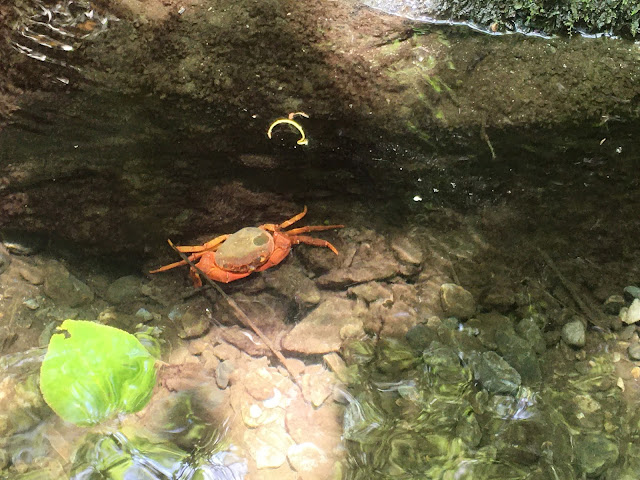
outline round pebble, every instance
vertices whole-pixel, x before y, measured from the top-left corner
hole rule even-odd
[[[586,330],[584,324],[579,320],[574,320],[564,325],[562,332],[562,338],[568,345],[576,347],[583,347],[586,342]]]

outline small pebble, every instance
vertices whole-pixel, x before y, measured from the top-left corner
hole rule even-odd
[[[621,314],[620,314],[622,321],[628,324],[632,324],[640,322],[640,299],[635,298],[624,315],[624,317],[622,316],[622,312],[625,308],[621,309]]]
[[[30,298],[23,301],[23,305],[24,305],[31,310],[37,310],[40,306],[40,305],[37,299],[33,298]]]
[[[631,375],[636,379],[640,378],[640,367],[635,366],[631,371]]]
[[[254,404],[250,406],[249,412],[250,416],[255,419],[255,418],[259,418],[262,413],[262,410],[258,405]]]
[[[578,347],[584,347],[586,342],[586,330],[584,324],[579,320],[574,320],[564,325],[562,329],[562,338],[564,342],[571,346]]]
[[[144,308],[140,308],[136,313],[135,316],[139,318],[144,322],[148,322],[152,320],[154,318],[153,314]]]

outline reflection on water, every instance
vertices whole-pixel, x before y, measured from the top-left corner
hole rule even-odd
[[[85,1],[63,0],[56,2],[36,0],[28,6],[31,11],[23,11],[15,30],[13,45],[19,51],[37,60],[77,69],[77,67],[68,63],[64,52],[71,52],[77,49],[81,42],[95,37],[108,28],[108,24],[113,17],[99,14],[90,2]]]

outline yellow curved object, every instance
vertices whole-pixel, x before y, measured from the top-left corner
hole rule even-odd
[[[289,118],[281,118],[274,121],[270,126],[268,130],[267,135],[271,140],[272,136],[272,131],[274,127],[280,124],[287,124],[291,125],[297,129],[301,133],[301,138],[297,142],[298,145],[308,145],[308,140],[306,136],[302,126],[296,121]]]

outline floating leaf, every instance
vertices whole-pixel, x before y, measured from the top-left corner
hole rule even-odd
[[[155,360],[134,336],[119,329],[87,321],[65,320],[50,340],[48,350],[41,368],[40,388],[47,404],[63,419],[79,425],[93,425],[108,419],[121,412],[130,413],[138,411],[146,405],[150,398],[156,379]]]

